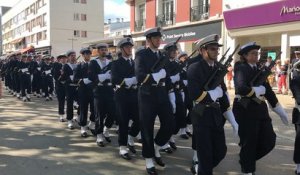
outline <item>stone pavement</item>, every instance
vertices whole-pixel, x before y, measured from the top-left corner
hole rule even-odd
[[[58,122],[57,109],[57,100],[46,102],[44,100],[33,97],[31,102],[24,103],[8,94],[4,90],[4,96],[0,101],[0,175],[103,175],[138,175],[145,174],[144,160],[141,156],[141,145],[137,144],[138,154],[130,161],[126,161],[118,157],[117,136],[113,130],[112,142],[102,149],[96,146],[94,137],[80,138],[80,130],[71,130],[67,129],[66,124]],[[272,152],[257,163],[257,175],[283,175],[294,174],[294,165],[292,160],[294,140],[294,129],[293,125],[285,126],[281,123],[280,118],[272,112],[270,112],[273,119],[274,128],[278,136],[276,146]],[[192,151],[190,147],[191,143],[191,139],[187,141],[183,140],[178,137],[177,142],[179,149],[172,154],[162,154],[164,160],[167,165],[165,169],[157,166],[159,174],[166,175],[187,175],[191,174],[189,170],[191,163]],[[228,149],[226,157],[214,170],[214,174],[219,175],[236,175],[240,174],[240,167],[238,163],[239,158],[238,155],[239,150],[238,143],[239,139],[233,136],[231,126],[227,123],[225,126]],[[291,96],[278,95],[279,100],[286,109],[290,116],[294,102]],[[230,91],[231,97],[234,91]]]

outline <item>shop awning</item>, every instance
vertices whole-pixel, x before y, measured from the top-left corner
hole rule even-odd
[[[22,54],[25,53],[30,52],[34,52],[34,50],[35,50],[33,46],[28,46],[30,47],[25,48],[20,51]]]
[[[22,37],[24,38],[20,38],[12,41],[11,44],[16,44],[21,42],[26,38]]]

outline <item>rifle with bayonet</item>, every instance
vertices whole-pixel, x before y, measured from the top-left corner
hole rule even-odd
[[[249,84],[250,87],[255,87],[263,85],[267,80],[269,75],[273,74],[272,73],[272,69],[276,64],[276,60],[278,59],[282,52],[278,52],[276,57],[275,60],[272,61],[269,66],[261,65],[258,72],[255,74],[248,84]],[[261,104],[262,102],[262,100],[255,96],[256,97],[248,98],[241,98],[240,102],[243,107],[246,109],[251,100],[255,101],[257,104]]]
[[[228,68],[233,59],[234,54],[235,54],[239,47],[239,45],[237,45],[235,49],[229,57],[225,61],[226,57],[226,56],[230,48],[229,47],[225,53],[224,53],[222,57],[218,62],[217,67],[211,75],[206,82],[204,86],[204,88],[206,91],[214,89],[221,84],[224,80],[225,75],[228,73]]]

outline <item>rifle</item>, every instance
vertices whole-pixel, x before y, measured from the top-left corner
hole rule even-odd
[[[271,62],[269,66],[262,65],[259,69],[259,70],[253,77],[250,81],[249,84],[250,87],[263,85],[263,83],[265,83],[268,77],[272,72],[272,68],[275,66],[276,62],[277,58],[278,59],[282,52],[278,52],[276,57],[274,61]],[[255,96],[256,97],[248,98],[242,98],[240,101],[241,105],[246,109],[251,100],[255,101],[257,104],[261,104],[262,102],[262,100],[258,98]]]
[[[151,71],[153,73],[157,72],[164,67],[165,67],[165,66],[169,60],[164,54],[162,57],[158,58],[154,65],[152,66]],[[177,44],[182,37],[181,35],[180,37],[178,37],[176,41],[175,40],[174,45],[178,45]]]
[[[206,82],[204,86],[204,89],[207,91],[213,89],[214,89],[221,84],[222,81],[224,81],[224,77],[227,73],[228,71],[227,69],[231,62],[232,62],[234,54],[235,54],[239,47],[239,45],[237,45],[232,53],[227,59],[225,62],[224,61],[228,52],[230,48],[228,48],[226,52],[222,55],[222,57],[218,63],[220,63],[216,66],[218,66],[218,68],[214,70],[214,71],[211,75]],[[223,61],[224,63],[222,64]]]

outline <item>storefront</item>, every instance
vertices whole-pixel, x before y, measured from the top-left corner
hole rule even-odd
[[[174,28],[167,28],[163,30],[162,43],[160,47],[161,49],[167,43],[172,41],[176,41],[178,39],[177,38],[181,37],[180,42],[179,40],[180,49],[188,53],[192,53],[192,50],[193,52],[195,46],[194,42],[208,35],[213,34],[218,34],[222,37],[222,20],[210,20],[212,21],[193,24],[191,24]],[[141,46],[145,46],[146,44],[145,37],[142,37],[143,32],[138,34],[133,34],[133,39],[137,48]]]
[[[294,59],[294,50],[300,50],[300,7],[299,0],[287,0],[283,1],[278,1],[261,5],[238,9],[226,11],[224,13],[224,19],[225,23],[229,36],[226,42],[227,47],[234,47],[234,45],[240,44],[242,45],[246,43],[251,41],[255,41],[262,46],[261,53],[261,58],[264,59],[269,55],[275,56],[274,53],[282,51],[280,59],[281,58],[282,62],[287,59]]]

